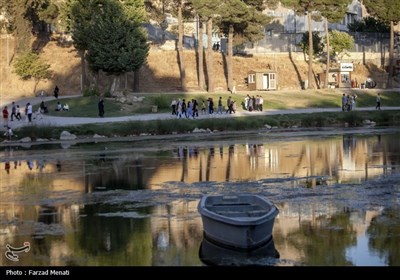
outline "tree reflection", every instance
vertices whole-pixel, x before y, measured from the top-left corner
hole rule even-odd
[[[378,252],[381,258],[385,258],[386,262],[389,266],[400,266],[400,248],[399,244],[400,240],[400,216],[399,209],[385,209],[381,215],[374,217],[371,221],[370,225],[367,230],[367,232],[370,236],[369,241],[369,247],[374,250]]]
[[[111,216],[100,216],[99,213],[111,213],[116,211],[108,208],[110,206],[102,205],[86,205],[84,209],[84,215],[80,220],[75,246],[76,248],[75,252],[80,252],[88,261],[87,265],[151,265],[151,259],[152,237],[150,224],[148,219],[142,218],[137,219]]]
[[[356,244],[356,233],[350,221],[350,217],[349,213],[341,213],[330,216],[322,216],[310,221],[302,221],[298,230],[288,235],[288,240],[295,248],[303,253],[303,262],[308,265],[323,265],[336,266],[351,265],[353,264],[346,259],[346,248],[355,244]]]

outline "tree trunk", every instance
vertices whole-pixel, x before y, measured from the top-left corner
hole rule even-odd
[[[127,91],[128,89],[128,73],[124,73],[124,90]]]
[[[394,54],[394,24],[392,20],[390,23],[390,37],[389,56],[389,70],[387,84],[387,88],[392,88],[393,86],[393,78]]]
[[[328,20],[326,17],[325,21],[325,25],[326,41],[326,51],[327,55],[326,68],[325,75],[324,88],[328,88],[329,78],[330,60],[330,44],[329,35],[328,24]]]
[[[233,64],[232,66],[233,60],[233,35],[234,29],[232,24],[229,25],[228,38],[228,50],[227,65],[228,85],[228,91],[229,89],[232,93],[233,87]]]
[[[79,55],[81,60],[81,67],[82,83],[81,94],[85,94],[84,93],[88,88],[88,82],[86,70],[86,64],[85,55],[85,51],[79,51]]]
[[[204,91],[205,80],[204,77],[204,42],[203,40],[204,36],[204,32],[203,23],[199,17],[199,25],[198,52],[198,84],[199,90]]]
[[[312,89],[311,82],[312,84],[313,74],[312,64],[313,56],[313,40],[311,14],[310,10],[307,15],[308,17],[309,36],[309,50],[308,57],[309,55],[308,68],[308,85],[307,89]]]
[[[93,81],[92,85],[91,85],[95,92],[97,93],[99,92],[98,83],[99,77],[99,73],[98,71],[94,73],[93,74]]]
[[[40,79],[34,79],[34,82],[33,95],[36,96],[36,90],[38,85],[40,81]]]
[[[212,25],[213,27],[212,19],[210,16],[207,21],[207,44],[208,42],[207,51],[207,68],[208,88],[208,92],[213,92],[214,90],[214,82],[213,59],[212,40]]]
[[[116,92],[120,89],[120,75],[112,75],[113,79],[111,84],[109,92],[110,92],[111,96],[114,96]]]
[[[178,12],[178,50],[179,64],[181,83],[182,91],[186,91],[187,86],[186,85],[186,74],[184,61],[183,48],[183,29],[182,12],[183,0],[179,1]]]
[[[133,90],[135,92],[139,92],[140,88],[140,70],[136,70],[134,73],[134,77]]]

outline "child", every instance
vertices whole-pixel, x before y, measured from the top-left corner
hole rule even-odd
[[[11,127],[7,126],[6,133],[5,131],[4,136],[6,136],[8,140],[11,140],[12,136],[14,135],[12,130]]]

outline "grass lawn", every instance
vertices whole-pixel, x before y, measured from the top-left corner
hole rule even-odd
[[[226,106],[226,101],[230,95],[237,102],[238,110],[243,110],[242,104],[247,93],[251,96],[262,95],[264,99],[264,109],[289,109],[312,108],[326,108],[341,107],[341,98],[343,93],[357,94],[357,107],[368,107],[375,106],[377,93],[381,92],[382,107],[389,106],[400,106],[400,93],[396,92],[373,90],[350,90],[344,91],[330,89],[330,90],[296,91],[242,92],[233,95],[227,92],[221,93],[176,93],[159,94],[161,93],[147,94],[139,93],[134,96],[144,97],[143,102],[135,102],[131,105],[124,104],[117,102],[112,98],[105,98],[105,117],[111,117],[151,113],[154,105],[158,106],[158,112],[171,112],[170,104],[173,98],[178,99],[178,98],[188,100],[196,98],[200,106],[207,98],[212,97],[216,108],[220,95],[223,101],[223,105]],[[49,115],[75,117],[98,117],[98,111],[97,104],[100,97],[74,97],[76,98],[60,99],[59,101],[63,104],[67,103],[71,111],[65,112],[58,112],[54,110],[57,104],[57,100],[53,100],[46,103],[49,109]],[[34,109],[38,108],[37,104]]]

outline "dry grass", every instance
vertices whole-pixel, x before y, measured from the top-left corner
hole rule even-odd
[[[273,70],[277,71],[279,89],[292,90],[300,90],[300,81],[307,78],[307,63],[298,55],[291,60],[287,54],[272,54],[252,57],[243,57],[235,56],[233,64],[234,82],[238,91],[247,90],[246,77],[249,70],[266,69],[267,65]],[[81,72],[79,56],[73,47],[61,46],[55,41],[49,41],[41,51],[41,57],[49,63],[53,72],[52,80],[40,82],[37,88],[37,92],[43,90],[51,95],[55,84],[59,86],[61,95],[79,94]],[[150,93],[179,92],[181,91],[177,53],[173,51],[152,50],[149,55],[148,62],[140,71],[140,91]],[[16,97],[33,96],[33,81],[21,81],[12,71],[12,67],[7,65],[7,55],[11,58],[14,41],[10,39],[7,53],[7,43],[4,36],[0,41],[0,69],[1,79],[0,96],[5,97]],[[227,82],[224,57],[221,53],[214,52],[214,74],[216,92],[226,92]],[[197,76],[196,51],[186,50],[184,54],[188,87],[189,91],[197,91]],[[382,70],[374,65],[356,65],[354,75],[360,82],[371,76],[378,79],[382,77]],[[102,92],[105,93],[110,82],[110,77],[102,75],[99,82]],[[132,91],[133,85],[133,75],[129,74],[126,81],[128,91]],[[324,68],[324,64],[314,63],[314,73],[321,73]]]

